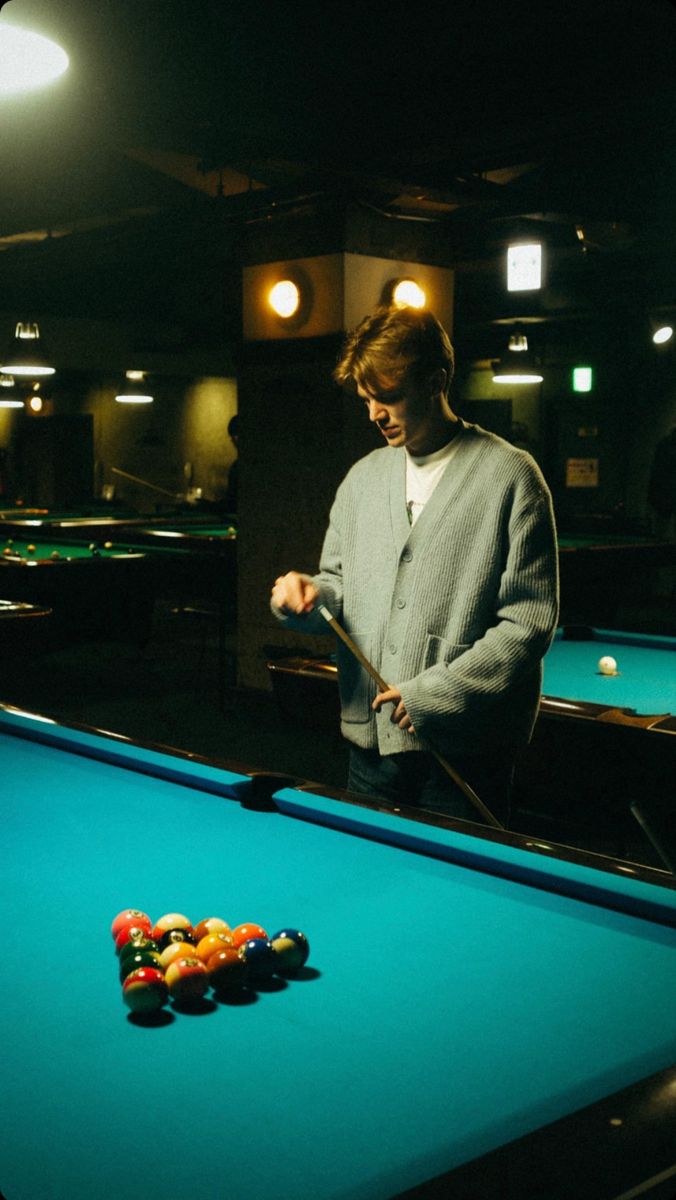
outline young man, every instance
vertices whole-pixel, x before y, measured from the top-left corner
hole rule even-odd
[[[387,444],[356,463],[338,489],[316,577],[292,571],[278,578],[272,590],[272,611],[289,626],[303,632],[327,633],[319,605],[327,607],[390,686],[381,692],[340,640],[337,645],[343,735],[351,742],[348,788],[398,803],[417,804],[475,821],[476,809],[427,750],[428,745],[442,755],[502,823],[507,823],[515,754],[530,738],[539,703],[542,659],[555,630],[558,606],[557,549],[550,493],[537,465],[527,453],[454,415],[447,397],[454,370],[454,353],[444,328],[428,311],[380,308],[349,336],[334,378],[360,398]]]

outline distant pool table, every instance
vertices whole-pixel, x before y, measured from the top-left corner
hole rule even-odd
[[[560,533],[558,538],[562,620],[568,622],[581,621],[612,625],[624,604],[640,603],[653,598],[657,574],[661,569],[676,566],[676,541],[643,535],[602,533],[577,535]]]
[[[97,549],[95,553],[82,543],[66,542],[57,539],[23,540],[17,537],[4,537],[0,542],[0,597],[48,606],[52,609],[51,634],[56,645],[94,638],[113,638],[143,645],[149,637],[154,603],[147,555],[140,551]]]
[[[2,792],[3,867],[0,876],[6,985],[0,990],[5,1108],[0,1128],[0,1188],[6,1200],[87,1200],[103,1191],[119,1200],[186,1198],[193,1200],[384,1200],[389,1197],[524,1200],[601,1200],[654,1193],[650,1185],[676,1177],[673,1131],[676,1118],[676,885],[669,875],[406,809],[391,811],[314,785],[260,776],[244,768],[55,722],[2,706],[0,732],[5,782]],[[210,996],[190,1012],[171,1005],[153,1020],[132,1016],[123,1004],[109,924],[125,907],[143,908],[155,919],[167,911],[261,922],[269,932],[288,924],[305,930],[312,950],[301,976],[243,992],[226,1003]]]

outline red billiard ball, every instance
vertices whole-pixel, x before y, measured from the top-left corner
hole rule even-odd
[[[120,930],[128,921],[144,923],[147,922],[150,931],[152,924],[150,917],[141,910],[128,908],[118,913],[114,919],[111,926],[111,933],[114,940]]]
[[[201,960],[195,957],[176,958],[167,968],[165,975],[165,980],[171,999],[182,1003],[190,1003],[200,1000],[205,994],[209,985],[209,977],[206,966]]]
[[[259,925],[254,923],[244,923],[235,927],[232,932],[233,945],[237,948],[249,940],[256,938],[267,940],[268,936],[267,932]]]
[[[149,966],[143,966],[134,971],[125,978],[123,985],[123,998],[126,1005],[135,1013],[148,1013],[159,1010],[168,1000],[168,990],[162,971]]]
[[[211,985],[216,993],[223,993],[239,991],[247,982],[247,966],[244,959],[237,950],[230,946],[222,948],[212,955],[207,964],[207,969]]]
[[[152,929],[152,937],[159,942],[164,934],[170,930],[179,929],[183,929],[191,935],[193,934],[193,928],[189,919],[184,914],[172,912],[165,914],[158,919]]]
[[[308,959],[310,947],[306,935],[299,930],[287,928],[279,931],[273,935],[271,942],[276,960],[276,973],[282,975],[292,975],[302,968]]]
[[[120,954],[122,949],[128,942],[137,940],[144,937],[149,937],[150,930],[146,924],[141,925],[130,923],[121,927],[117,934],[115,941],[115,948],[117,953]]]

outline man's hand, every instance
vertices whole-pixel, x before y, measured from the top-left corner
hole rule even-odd
[[[288,615],[300,615],[311,612],[320,594],[309,576],[292,571],[277,578],[272,589],[272,601],[279,610]]]
[[[373,711],[379,711],[384,703],[391,703],[395,705],[390,720],[394,723],[398,725],[401,730],[413,734],[415,730],[412,724],[411,718],[406,709],[400,691],[395,687],[391,687],[386,690],[377,694],[372,704]]]

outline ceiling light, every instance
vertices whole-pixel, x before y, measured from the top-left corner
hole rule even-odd
[[[149,393],[147,386],[144,384],[145,372],[134,370],[125,372],[125,382],[115,397],[116,402],[130,404],[146,404],[153,403],[154,399],[153,395]]]
[[[493,382],[502,384],[506,383],[513,384],[531,384],[543,382],[543,376],[539,368],[531,359],[526,360],[521,353],[518,359],[514,359],[509,355],[498,360],[493,363]]]
[[[519,333],[515,333],[510,336],[508,347],[511,352],[523,353],[528,351],[528,341],[526,335]]]
[[[18,94],[38,89],[50,83],[63,74],[69,66],[68,55],[59,45],[37,33],[0,21],[0,94],[7,95]]]
[[[55,368],[48,363],[41,344],[38,324],[34,322],[19,322],[16,326],[15,333],[5,357],[0,365],[0,371],[13,375],[36,377],[37,376],[54,374]]]
[[[654,329],[652,336],[653,344],[660,345],[667,343],[672,338],[674,330],[670,324],[661,324]]]

